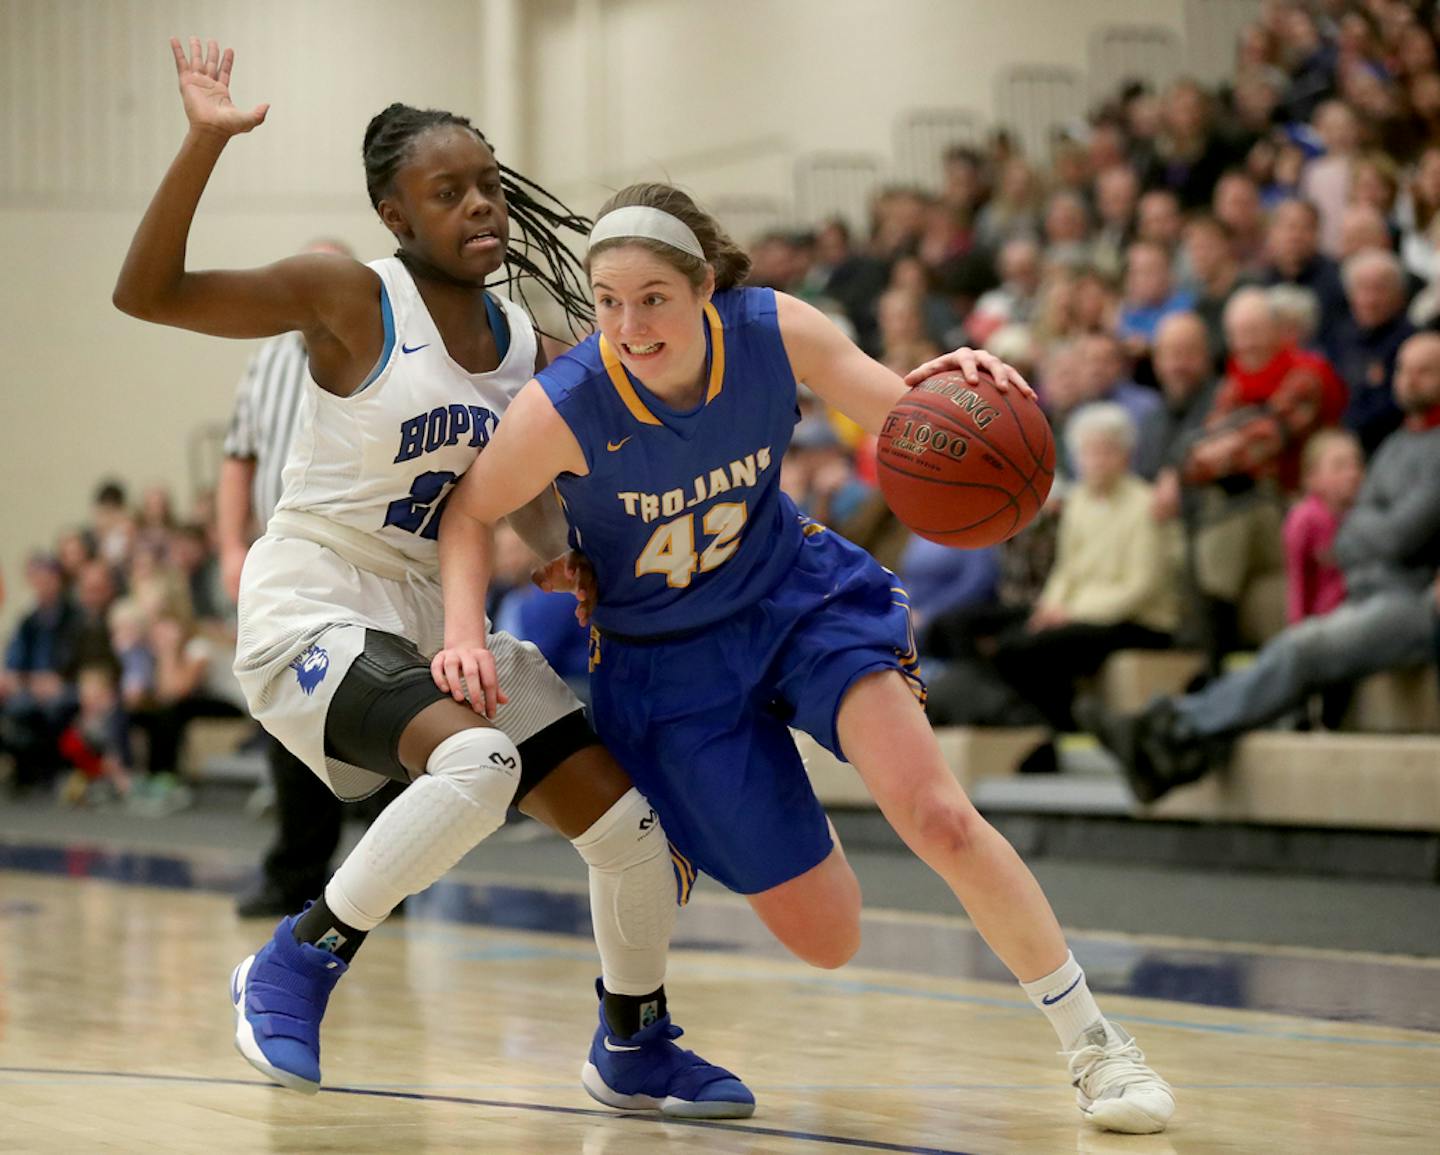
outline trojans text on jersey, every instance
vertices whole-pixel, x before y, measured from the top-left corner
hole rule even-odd
[[[672,517],[686,509],[694,507],[719,494],[742,488],[751,488],[757,485],[758,480],[772,465],[772,455],[769,447],[763,447],[744,457],[696,476],[688,486],[675,488],[660,494],[631,491],[617,492],[617,499],[624,505],[627,516],[639,517],[647,524],[661,517]]]

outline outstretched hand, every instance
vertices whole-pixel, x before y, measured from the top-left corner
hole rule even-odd
[[[1020,372],[988,351],[962,347],[925,363],[910,372],[904,379],[906,386],[917,386],[930,377],[943,372],[960,372],[971,385],[979,383],[979,369],[987,371],[1002,393],[1013,387],[1031,400],[1036,400],[1036,394]]]
[[[192,128],[214,133],[225,138],[250,131],[265,121],[269,104],[262,104],[247,112],[236,107],[231,99],[229,88],[234,52],[228,48],[221,54],[216,41],[209,40],[202,55],[199,37],[190,37],[188,59],[179,39],[171,38],[170,42],[174,56],[184,108]]]
[[[532,574],[533,583],[545,592],[569,592],[577,599],[576,618],[582,626],[588,626],[597,596],[597,585],[593,565],[581,551],[572,551],[538,568]]]

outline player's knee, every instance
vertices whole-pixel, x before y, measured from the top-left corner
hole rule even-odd
[[[573,844],[587,865],[599,870],[620,871],[636,864],[666,855],[667,839],[657,813],[639,790],[632,787],[582,834],[573,840]]]
[[[861,933],[858,918],[851,924],[837,927],[822,941],[802,944],[800,949],[791,948],[795,954],[810,965],[820,969],[833,970],[844,966],[856,955],[861,943]]]
[[[818,929],[807,927],[803,931],[779,936],[784,946],[799,960],[819,969],[834,970],[847,964],[858,951],[861,941],[861,930],[858,914],[853,919],[845,918],[828,919],[823,927]]]
[[[861,945],[861,896],[858,882],[851,874],[850,885],[833,888],[825,895],[822,906],[791,922],[770,922],[781,942],[796,957],[814,967],[830,970],[843,966],[853,958]]]
[[[616,927],[626,947],[647,949],[667,942],[676,917],[674,874],[664,830],[654,809],[637,789],[632,788],[572,843],[590,869],[614,880],[602,889],[606,900],[612,904]]]
[[[970,855],[985,826],[985,821],[964,796],[957,798],[936,798],[931,796],[917,801],[911,812],[913,828],[909,839],[923,857],[955,858]]]
[[[447,782],[469,802],[503,819],[513,799],[520,781],[521,757],[513,741],[497,729],[486,727],[471,727],[453,734],[436,745],[426,762],[426,773]]]

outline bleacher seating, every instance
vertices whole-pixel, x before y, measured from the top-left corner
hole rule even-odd
[[[1126,650],[1117,652],[1107,660],[1096,680],[1096,689],[1107,708],[1120,713],[1138,712],[1156,695],[1180,693],[1205,668],[1205,655],[1185,650]]]
[[[1414,670],[1385,672],[1371,676],[1358,686],[1344,722],[1344,729],[1379,734],[1440,734],[1440,679],[1434,666]]]
[[[1228,771],[1175,791],[1146,811],[1144,817],[1279,825],[1440,831],[1440,737],[1424,735],[1258,732],[1246,736],[1237,746]]]
[[[262,752],[249,753],[241,747],[254,733],[256,724],[247,718],[200,718],[192,721],[187,726],[181,754],[181,772],[188,779],[197,781],[236,780],[252,784],[266,778],[266,765]]]
[[[1358,686],[1342,731],[1261,731],[1247,735],[1237,745],[1228,770],[1174,792],[1152,807],[1136,806],[1094,742],[1079,743],[1088,770],[1098,763],[1102,773],[1068,774],[1042,781],[1018,777],[1017,766],[1047,735],[1042,728],[949,727],[936,732],[951,771],[984,809],[988,799],[1021,810],[1032,795],[1039,809],[1061,809],[1073,786],[1072,811],[1127,813],[1134,818],[1403,831],[1440,831],[1440,680],[1434,667],[1373,675]],[[1177,692],[1204,666],[1202,656],[1188,651],[1122,651],[1111,657],[1096,679],[1095,688],[1112,711],[1134,712],[1156,695]],[[856,773],[806,736],[796,736],[818,795],[827,805],[864,808],[874,805]],[[1015,779],[1014,789],[996,779]],[[1040,805],[1040,790],[1050,795]]]

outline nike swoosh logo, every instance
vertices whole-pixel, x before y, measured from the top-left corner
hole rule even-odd
[[[613,1044],[608,1036],[603,1039],[606,1050],[614,1053],[631,1052],[639,1052],[642,1048],[638,1046],[625,1046]]]
[[[622,448],[631,438],[633,434],[617,442],[613,441],[607,441],[607,448],[609,452],[615,452]]]
[[[410,347],[402,343],[402,353],[407,354],[412,354],[428,347],[428,343],[413,347]]]
[[[1048,996],[1042,998],[1043,1005],[1048,1006],[1054,1005],[1063,999],[1080,984],[1084,976],[1079,977],[1071,985],[1058,995],[1052,997]]]

